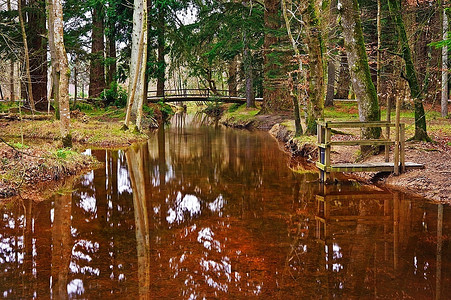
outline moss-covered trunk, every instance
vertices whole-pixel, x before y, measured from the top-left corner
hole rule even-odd
[[[347,58],[346,53],[340,53],[340,68],[338,73],[336,94],[335,92],[334,98],[339,99],[348,99],[349,94],[350,80],[349,69],[347,65]]]
[[[405,77],[409,85],[411,96],[414,101],[415,127],[415,134],[413,138],[415,140],[430,140],[427,134],[426,127],[426,120],[425,113],[422,101],[423,100],[422,93],[418,80],[417,74],[412,60],[412,56],[404,24],[402,17],[400,3],[396,0],[388,0],[389,10],[395,24],[398,35],[398,38],[401,45],[402,56],[405,63]]]
[[[306,134],[316,134],[317,120],[322,118],[324,108],[325,86],[325,80],[326,74],[325,70],[324,55],[325,48],[322,33],[321,22],[319,16],[319,10],[315,0],[309,0],[305,16],[307,27],[307,40],[309,59],[309,97],[307,107]]]
[[[380,121],[380,111],[375,87],[372,81],[363,37],[361,21],[359,11],[359,6],[357,0],[341,0],[342,6],[340,9],[342,27],[350,75],[353,89],[358,101],[359,114],[359,118],[361,122],[370,121]],[[368,139],[375,138],[379,138],[381,133],[381,128],[371,128],[362,131],[362,137]]]

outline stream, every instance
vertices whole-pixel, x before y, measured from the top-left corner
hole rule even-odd
[[[451,209],[448,205],[436,204],[398,192],[356,183],[352,181],[324,186],[317,181],[318,175],[313,172],[294,173],[289,167],[289,158],[267,132],[237,130],[216,126],[204,126],[194,115],[175,115],[171,125],[154,132],[146,143],[133,145],[125,150],[87,150],[85,154],[94,156],[105,165],[76,178],[68,179],[62,189],[48,200],[36,203],[30,200],[16,201],[0,206],[0,298],[64,298],[192,299],[241,298],[285,299],[330,298],[388,298],[445,299],[451,295]]]

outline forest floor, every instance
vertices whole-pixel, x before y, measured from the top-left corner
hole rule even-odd
[[[400,190],[418,195],[435,201],[451,203],[451,119],[439,117],[439,107],[426,106],[428,127],[428,133],[434,142],[426,142],[410,141],[406,142],[406,161],[424,164],[425,168],[420,170],[412,170],[397,176],[390,174],[359,172],[346,174],[349,176],[363,182],[381,184]],[[294,138],[294,122],[291,115],[259,115],[257,110],[248,110],[243,107],[235,111],[226,113],[221,120],[225,125],[235,127],[255,128],[265,130],[271,128],[270,133],[277,139],[285,144],[285,148],[294,157],[300,156],[305,157],[311,168],[317,158],[316,141],[316,136],[303,136]],[[332,149],[332,163],[347,162],[354,162],[358,160],[362,162],[384,162],[384,153],[364,158],[360,157],[360,147],[337,146]],[[326,109],[325,116],[326,120],[358,120],[357,107],[356,103],[338,103],[332,108]],[[414,136],[414,120],[412,110],[401,110],[401,122],[406,124],[406,138]],[[332,138],[345,140],[354,138],[359,132],[346,130],[348,134],[334,134]],[[381,116],[385,116],[384,109]]]
[[[77,174],[85,170],[97,167],[99,163],[92,157],[84,154],[85,150],[91,148],[121,148],[126,147],[135,142],[147,139],[147,135],[121,130],[122,124],[116,116],[106,117],[104,113],[88,116],[77,111],[71,114],[71,128],[73,143],[73,149],[63,149],[60,138],[60,122],[53,120],[42,120],[0,121],[0,127],[2,133],[0,147],[0,198],[16,196],[38,200],[44,199],[59,188],[61,179]]]

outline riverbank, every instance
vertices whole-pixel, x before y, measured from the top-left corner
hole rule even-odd
[[[86,170],[95,168],[101,165],[92,157],[83,152],[89,148],[125,148],[133,143],[146,140],[148,135],[121,130],[122,123],[118,120],[110,119],[103,121],[80,114],[81,118],[74,116],[71,120],[71,128],[73,143],[73,149],[62,149],[62,144],[59,138],[60,132],[59,121],[52,120],[0,121],[0,127],[3,133],[0,145],[0,198],[6,198],[19,195],[35,200],[45,199],[43,192],[50,193],[58,188],[58,181],[73,175],[77,175]]]
[[[435,141],[430,143],[411,141],[406,142],[406,161],[424,164],[425,169],[409,171],[398,176],[386,173],[347,173],[346,175],[362,182],[383,185],[388,187],[417,195],[438,202],[451,203],[451,120],[432,114],[428,120],[428,134]],[[258,115],[258,111],[241,109],[241,111],[225,114],[221,120],[223,124],[230,127],[266,130],[280,142],[292,157],[304,157],[311,170],[317,158],[316,136],[308,136],[294,137],[294,122],[291,116],[285,114],[280,116]],[[359,147],[334,147],[332,157],[332,163],[347,162],[354,162],[358,159],[363,162],[379,162],[384,161],[384,153],[364,158],[359,157]],[[407,136],[413,135],[413,121],[408,112],[403,112],[401,122],[406,124]],[[342,107],[334,107],[334,116],[343,114],[353,118],[355,113],[353,108],[346,105]],[[335,134],[334,139],[348,139],[349,135]]]

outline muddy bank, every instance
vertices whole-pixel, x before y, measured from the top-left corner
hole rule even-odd
[[[270,130],[275,124],[282,123],[291,117],[291,113],[282,113],[275,115],[261,115],[257,114],[259,109],[246,109],[244,108],[232,113],[224,113],[220,120],[220,123],[228,127],[240,129],[249,129]]]
[[[82,118],[74,117],[71,122],[71,128],[74,145],[72,149],[61,149],[59,121],[51,120],[16,121],[0,122],[0,127],[4,133],[0,142],[0,198],[6,198],[18,195],[25,195],[29,198],[34,200],[43,198],[42,192],[50,189],[63,179],[96,167],[100,164],[92,157],[81,153],[87,148],[121,148],[126,147],[133,143],[147,139],[147,135],[121,131],[122,122],[116,121],[102,122],[92,118],[88,118],[84,114]]]
[[[387,173],[361,172],[345,173],[353,178],[366,183],[382,184],[392,188],[411,193],[432,200],[447,203],[451,203],[451,148],[447,138],[435,136],[435,143],[415,142],[406,142],[406,161],[424,164],[425,169],[419,170],[412,170],[397,176]],[[310,141],[306,142],[301,139],[294,138],[294,134],[292,130],[280,124],[275,124],[269,132],[269,133],[285,145],[285,149],[294,156],[302,156],[306,157],[309,163],[314,164],[317,158],[317,154],[316,145]],[[359,147],[333,147],[332,160],[333,163],[350,162],[358,160]],[[368,162],[384,162],[384,153],[374,155],[359,161]],[[336,138],[346,139],[346,136],[336,135]]]
[[[94,168],[100,165],[94,158],[72,150],[56,148],[51,142],[28,146],[24,146],[17,143],[8,145],[3,142],[0,146],[0,179],[0,198],[6,198],[19,195],[36,200],[42,199],[41,193],[45,190],[52,189],[58,181],[69,176],[78,174],[85,170]]]

